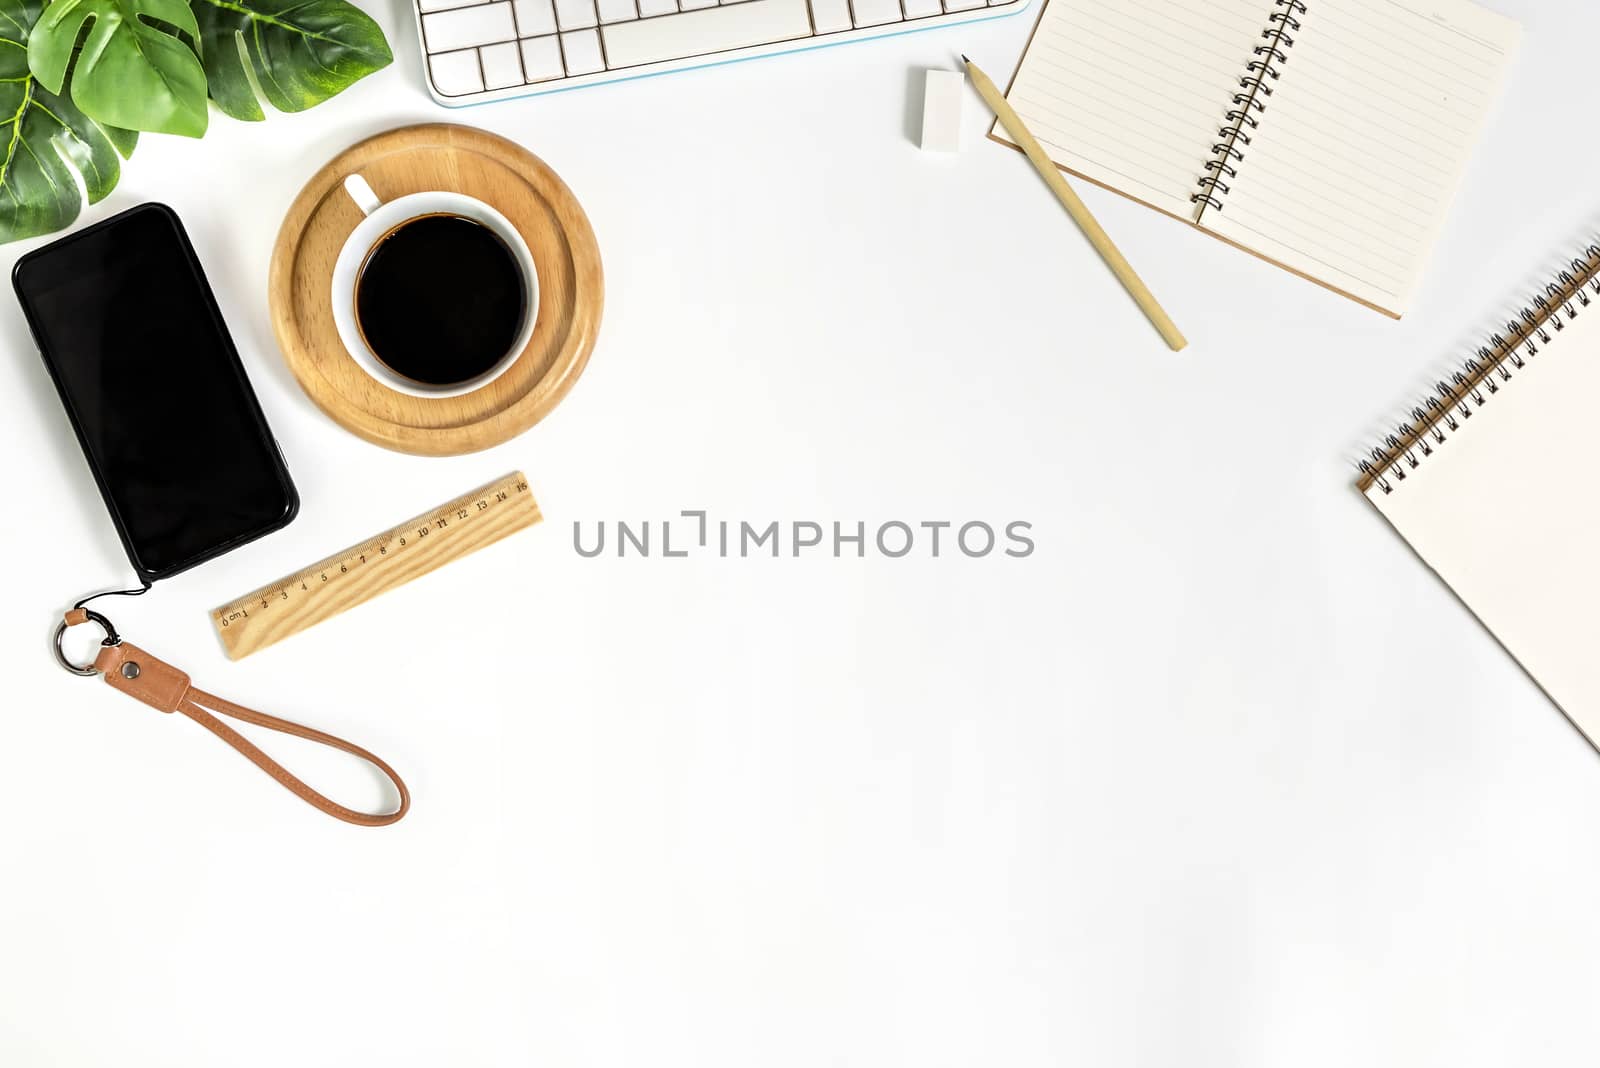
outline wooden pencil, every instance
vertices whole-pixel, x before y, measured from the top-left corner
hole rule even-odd
[[[991,79],[963,54],[967,71],[980,95],[993,111],[1001,124],[1020,147],[1099,254],[1173,351],[1179,351],[1187,346],[1186,339],[1133,268],[1072,188]]]

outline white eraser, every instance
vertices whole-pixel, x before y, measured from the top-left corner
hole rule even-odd
[[[960,150],[965,73],[958,71],[934,69],[926,71],[923,118],[920,146],[924,151],[955,152]]]

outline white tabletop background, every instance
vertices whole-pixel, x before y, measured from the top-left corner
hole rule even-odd
[[[8,459],[4,554],[5,732],[0,748],[0,1063],[8,1066],[525,1065],[597,1066],[1268,1066],[1592,1064],[1600,1030],[1600,758],[1353,489],[1354,461],[1393,416],[1580,243],[1600,208],[1600,156],[1588,80],[1600,9],[1576,1],[1494,0],[1527,27],[1524,47],[1412,314],[1397,324],[1106,192],[1083,194],[1193,341],[1169,354],[1018,154],[985,141],[981,102],[968,96],[965,151],[932,158],[912,142],[921,71],[965,51],[1002,78],[1018,58],[1034,16],[452,113],[426,98],[405,0],[381,0],[396,63],[315,112],[244,125],[216,115],[204,142],[148,136],[96,219],[152,198],[176,207],[193,237],[304,501],[286,530],[107,610],[127,635],[228,697],[368,743],[402,770],[416,796],[412,816],[387,831],[354,830],[305,807],[203,731],[58,671],[46,653],[47,628],[74,596],[130,577],[124,556],[14,302],[0,309],[0,445]],[[422,119],[475,123],[523,143],[561,173],[590,213],[607,265],[607,318],[587,373],[546,422],[488,454],[428,460],[379,450],[334,426],[299,390],[275,348],[264,293],[278,222],[304,180],[353,140]],[[216,604],[513,468],[526,469],[546,523],[244,662],[226,661],[206,614]],[[1033,555],[763,558],[578,556],[573,525],[669,519],[688,508],[736,522],[1031,522]],[[268,747],[353,805],[385,801],[368,771],[274,736]]]

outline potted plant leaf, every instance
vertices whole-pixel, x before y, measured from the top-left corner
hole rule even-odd
[[[140,131],[203,137],[212,107],[235,119],[262,120],[261,99],[283,112],[301,111],[322,102],[393,60],[388,44],[378,24],[345,0],[0,0],[0,219],[0,243],[45,234],[69,225],[83,208],[78,177],[91,204],[105,198],[119,181],[121,161],[131,157]]]

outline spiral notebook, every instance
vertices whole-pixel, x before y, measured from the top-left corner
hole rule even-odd
[[[1600,245],[1590,245],[1526,308],[1436,389],[1362,464],[1361,489],[1417,553],[1440,576],[1596,747],[1600,746],[1600,574],[1595,537],[1600,528],[1600,497],[1594,476],[1600,469],[1600,438],[1592,430],[1593,402],[1600,393]]]
[[[1060,168],[1172,215],[1236,246],[1396,318],[1408,307],[1521,35],[1516,23],[1462,0],[1049,0],[1009,92],[1008,99]],[[997,125],[991,137],[1012,144]]]

